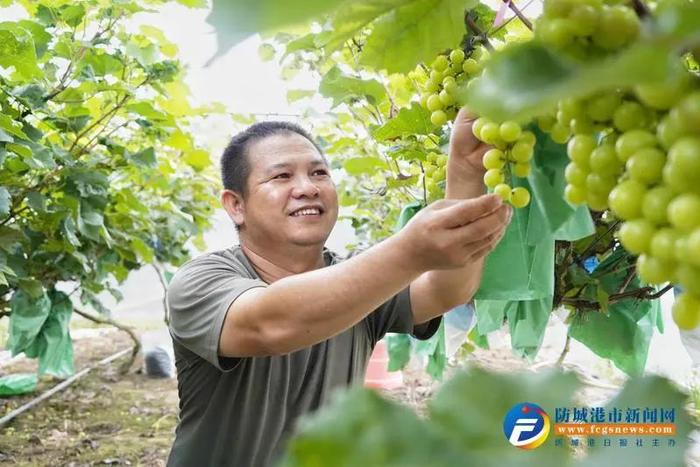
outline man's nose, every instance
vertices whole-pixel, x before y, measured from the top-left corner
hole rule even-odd
[[[294,197],[300,197],[304,196],[309,197],[315,197],[319,195],[320,191],[319,187],[308,177],[304,176],[298,178],[295,182],[293,193]]]

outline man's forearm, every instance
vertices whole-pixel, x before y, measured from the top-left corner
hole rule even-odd
[[[421,272],[408,260],[409,256],[398,237],[395,236],[348,260],[333,266],[287,277],[271,284],[256,297],[256,309],[265,315],[259,322],[274,334],[270,340],[275,343],[274,353],[281,354],[315,344],[341,332],[357,323],[416,278]]]

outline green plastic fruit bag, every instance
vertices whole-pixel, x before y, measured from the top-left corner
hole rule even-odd
[[[38,380],[38,376],[34,373],[22,373],[20,374],[11,374],[0,378],[0,397],[4,397],[15,396],[30,393],[36,390]]]

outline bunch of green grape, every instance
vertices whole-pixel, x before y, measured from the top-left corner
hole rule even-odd
[[[573,204],[586,204],[592,209],[601,211],[609,209],[623,222],[618,233],[619,240],[630,253],[638,255],[637,272],[643,281],[655,285],[669,282],[681,285],[686,292],[674,303],[673,317],[680,328],[693,328],[700,324],[700,182],[700,81],[685,72],[680,78],[661,85],[647,85],[623,92],[619,90],[600,94],[584,100],[560,103],[555,125],[565,124],[561,115],[562,109],[573,110],[569,130],[574,134],[566,146],[570,162],[565,173],[568,184],[565,193],[566,199]],[[573,122],[578,118],[586,119],[586,127],[574,129]]]
[[[478,47],[472,50],[468,58],[462,49],[454,49],[447,55],[439,55],[431,65],[428,79],[424,81],[420,101],[421,105],[431,112],[430,118],[432,123],[437,126],[441,126],[455,119],[459,108],[456,102],[457,91],[461,85],[482,71],[482,60],[487,59],[488,52],[482,47]],[[415,71],[413,77],[419,72]]]
[[[536,37],[547,45],[558,51],[579,59],[603,55],[622,48],[630,44],[639,37],[641,22],[632,7],[618,0],[546,0],[544,4],[543,14],[538,20],[535,26]]]
[[[426,155],[426,160],[423,164],[423,166],[425,177],[425,186],[427,193],[428,199],[440,199],[445,195],[441,184],[446,178],[446,169],[448,157],[447,155],[436,152],[431,152]]]
[[[526,178],[530,173],[536,138],[533,132],[523,130],[517,122],[507,121],[499,124],[482,117],[475,121],[472,128],[475,136],[480,140],[492,146],[485,154],[483,158],[483,164],[486,171],[484,178],[485,185],[505,201],[510,203],[518,209],[527,206],[530,201],[530,193],[525,187],[512,187],[512,177]]]

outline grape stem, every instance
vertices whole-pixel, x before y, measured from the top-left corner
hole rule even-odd
[[[608,229],[603,233],[597,236],[578,257],[578,260],[581,261],[585,260],[593,250],[597,244],[599,242],[607,235],[619,225],[621,221],[617,220],[612,223]]]
[[[646,4],[645,4],[643,0],[632,0],[632,6],[637,14],[640,18],[645,18],[649,16],[650,16],[650,11]]]
[[[630,291],[616,294],[610,295],[608,304],[610,305],[626,299],[634,298],[642,300],[652,300],[657,299],[673,288],[673,284],[669,284],[658,292],[650,293],[654,291],[654,287],[644,287]],[[579,310],[584,309],[601,310],[600,303],[598,302],[582,299],[563,298],[561,303],[570,305]]]
[[[523,23],[529,30],[533,31],[533,26],[531,22],[522,12],[515,4],[512,0],[501,0],[508,5],[508,6],[513,12]]]
[[[476,23],[470,14],[470,11],[465,11],[464,21],[467,29],[472,31],[479,39],[489,51],[493,51],[494,49],[493,45],[489,42],[488,36]]]

